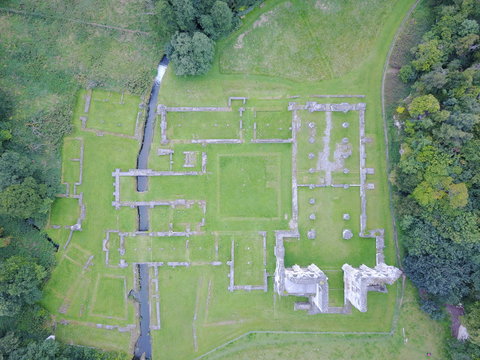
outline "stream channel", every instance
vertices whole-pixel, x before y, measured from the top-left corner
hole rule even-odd
[[[137,293],[137,299],[139,303],[139,309],[140,335],[135,345],[134,354],[134,359],[139,359],[144,355],[146,360],[151,359],[152,349],[151,345],[150,326],[149,291],[149,271],[148,264],[138,264],[137,269],[138,273],[139,289]],[[137,160],[137,169],[148,169],[148,160],[154,133],[157,101],[161,83],[169,62],[165,55],[158,66],[157,73],[151,92],[148,106],[142,144],[140,150]],[[148,206],[138,206],[138,231],[149,231]],[[148,190],[148,177],[144,176],[137,176],[137,192],[144,192]]]

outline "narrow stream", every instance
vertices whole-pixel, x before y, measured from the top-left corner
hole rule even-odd
[[[165,55],[159,64],[156,77],[152,88],[148,105],[146,123],[145,121],[143,140],[137,160],[137,169],[148,169],[148,160],[154,133],[154,129],[156,114],[156,109],[159,90],[162,80],[167,68],[168,60]],[[147,191],[148,187],[148,177],[142,176],[137,176],[137,191],[142,192]]]
[[[139,278],[138,277],[139,285],[138,299],[139,303],[140,329],[140,335],[135,346],[134,355],[134,360],[141,359],[144,354],[146,360],[151,359],[152,348],[151,347],[150,324],[149,297],[149,269],[147,264],[138,264],[137,267]]]
[[[139,359],[144,355],[146,360],[151,359],[152,347],[151,349],[149,295],[149,269],[147,264],[137,264],[139,284],[138,296],[139,308],[140,335],[135,346],[134,355],[134,359]],[[157,74],[152,88],[148,105],[147,113],[142,143],[137,160],[137,169],[148,169],[148,160],[154,133],[157,101],[161,83],[169,62],[165,55],[161,60],[157,70]],[[138,231],[149,231],[148,206],[138,206]],[[137,192],[144,192],[148,190],[148,177],[144,176],[137,176]]]
[[[148,231],[149,229],[149,215],[148,211],[149,207],[147,206],[139,206],[137,207],[138,213],[138,231]]]

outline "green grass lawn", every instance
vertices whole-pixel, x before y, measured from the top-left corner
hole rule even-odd
[[[95,286],[94,302],[91,311],[92,314],[109,318],[125,319],[127,315],[126,301],[127,289],[125,288],[126,282],[125,277],[118,277],[104,276],[100,275],[97,279]],[[98,298],[100,301],[96,301]]]
[[[258,234],[250,234],[247,238],[247,236],[239,241],[235,242],[235,285],[263,285],[263,277],[264,271],[263,258],[263,237]]]
[[[75,326],[58,324],[56,331],[56,335],[59,340],[66,343],[78,345],[91,346],[93,340],[97,347],[107,350],[120,351],[128,351],[128,347],[130,342],[130,335],[128,332],[122,333],[114,331],[87,326],[82,326],[78,324]]]
[[[219,217],[234,218],[273,218],[278,217],[279,210],[280,184],[280,171],[279,156],[271,153],[265,155],[259,154],[233,156],[227,155],[220,155],[218,159],[218,180],[216,185],[218,193],[218,213]]]
[[[169,231],[169,225],[172,219],[172,208],[165,206],[159,206],[154,208],[150,209],[149,213],[150,229],[153,231]]]
[[[239,124],[240,117],[238,112],[195,112],[191,113],[181,112],[167,112],[167,120],[169,124],[169,130],[166,137],[178,140],[207,139],[233,139],[238,138]]]
[[[284,111],[260,111],[254,110],[254,120],[256,124],[256,135],[258,139],[289,139],[292,137],[291,126],[291,114],[287,112],[282,109]]]
[[[108,230],[134,232],[137,228],[137,210],[127,207],[116,210],[112,207],[114,179],[111,174],[116,168],[126,170],[134,168],[140,144],[137,140],[110,135],[98,136],[80,129],[80,116],[84,116],[84,91],[80,92],[73,117],[75,138],[82,138],[85,146],[82,190],[87,213],[81,232],[75,232],[67,250],[59,249],[59,263],[46,287],[43,303],[57,318],[69,324],[57,326],[58,339],[84,345],[131,351],[136,332],[120,332],[115,327],[136,323],[134,302],[124,296],[134,287],[133,263],[147,261],[158,262],[183,261],[191,263],[189,267],[158,267],[158,278],[161,330],[151,330],[154,359],[193,359],[250,331],[351,332],[380,332],[376,335],[295,335],[265,334],[249,335],[212,354],[208,358],[268,359],[297,357],[335,359],[414,359],[429,351],[441,358],[443,329],[420,313],[410,288],[404,298],[398,327],[391,327],[398,304],[401,284],[390,286],[388,294],[369,293],[367,314],[354,310],[351,315],[311,315],[293,311],[293,304],[302,298],[274,296],[271,277],[266,291],[228,292],[232,239],[235,245],[235,285],[260,285],[263,280],[263,240],[258,232],[267,231],[267,270],[271,275],[276,267],[273,252],[275,230],[288,230],[292,212],[291,196],[292,144],[250,144],[256,122],[258,138],[288,138],[291,115],[286,109],[289,102],[367,102],[366,132],[373,140],[367,147],[367,166],[375,168],[375,174],[367,177],[376,187],[367,194],[368,228],[386,228],[386,263],[395,264],[387,184],[380,91],[383,64],[393,35],[413,0],[345,2],[302,0],[271,0],[248,15],[243,26],[219,44],[214,66],[207,75],[189,78],[174,77],[171,67],[166,73],[158,102],[170,106],[226,106],[228,96],[245,96],[249,98],[242,119],[245,144],[186,144],[184,139],[239,138],[239,104],[234,102],[232,113],[168,113],[168,136],[176,142],[161,145],[158,120],[148,166],[156,170],[199,171],[202,152],[207,154],[206,174],[192,176],[150,177],[148,191],[138,194],[134,177],[121,177],[121,201],[185,200],[206,201],[205,225],[200,226],[204,214],[198,205],[173,207],[163,206],[150,209],[150,231],[168,231],[172,222],[174,231],[199,230],[202,235],[166,237],[126,236],[122,255],[120,236],[114,233],[110,235],[108,266],[102,244]],[[286,265],[317,263],[329,277],[331,305],[343,304],[343,263],[374,265],[375,249],[374,239],[342,239],[342,230],[347,227],[358,235],[360,210],[358,188],[328,188],[299,190],[299,220],[300,240],[286,241]],[[113,133],[117,123],[122,123],[121,134],[132,134],[139,104],[118,105],[121,93],[93,92],[98,95],[88,116],[98,120],[96,126]],[[325,125],[325,113],[301,113],[302,122],[317,124],[317,142],[310,148],[308,132],[300,134],[299,181],[317,181],[320,174],[309,175],[309,152],[318,151]],[[347,137],[358,145],[358,114],[332,114],[331,154],[342,137]],[[358,182],[358,150],[354,147],[351,157],[344,161],[351,173],[333,172],[333,182]],[[363,94],[365,99],[311,98],[315,94]],[[184,168],[184,151],[197,152],[195,168]],[[174,149],[171,164],[169,155],[158,155],[158,149]],[[57,229],[47,229],[59,240],[66,235]],[[317,239],[307,240],[306,231],[316,229]],[[59,213],[67,207],[58,202],[51,214]],[[113,326],[112,330],[93,328],[92,323]],[[410,340],[404,346],[402,327]],[[121,259],[129,265],[125,269],[117,266]],[[312,196],[317,200],[314,207],[307,203]],[[347,222],[341,218],[347,211],[351,217]],[[340,126],[345,120],[351,124],[347,129]],[[92,265],[86,266],[87,259],[93,255]],[[308,219],[311,212],[317,213],[315,220]],[[237,43],[243,33],[243,48]],[[209,264],[213,261],[222,262],[218,267]],[[64,155],[65,167],[71,157]]]
[[[338,112],[332,114],[332,134],[330,143],[331,151],[330,161],[334,161],[333,157],[333,153],[338,145],[342,143],[342,139],[347,138],[352,148],[352,154],[344,160],[343,167],[332,174],[332,181],[336,184],[360,184],[360,178],[359,165],[360,159],[359,146],[360,142],[359,133],[359,124],[358,113],[354,112],[344,113]],[[350,125],[346,129],[341,125],[346,122]],[[348,174],[343,173],[344,168],[349,170]]]
[[[66,137],[64,141],[62,152],[62,160],[63,158],[61,177],[61,182],[69,184],[70,188],[73,188],[73,184],[80,182],[80,171],[81,145],[82,145],[80,140],[72,137]]]
[[[68,198],[60,197],[56,198],[51,211],[50,217],[50,221],[51,225],[66,225],[71,226],[75,224],[80,214],[80,208],[78,199],[72,198]]]
[[[88,114],[87,127],[89,128],[127,135],[134,136],[137,116],[140,110],[139,105],[141,102],[140,97],[125,93],[120,94],[114,92],[98,90],[94,90],[92,93],[90,108]]]
[[[70,137],[66,137],[64,140],[62,155],[65,162],[65,160],[79,159],[81,155],[81,144],[80,140]]]

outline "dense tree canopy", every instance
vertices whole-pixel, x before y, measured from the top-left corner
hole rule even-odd
[[[174,35],[171,41],[170,47],[168,55],[174,64],[176,75],[196,75],[205,73],[210,67],[213,60],[214,52],[214,42],[201,32],[195,32],[192,37],[187,33],[182,32]]]
[[[113,352],[109,353],[86,347],[68,346],[62,344],[52,339],[31,342],[27,345],[22,347],[20,340],[16,337],[14,333],[10,332],[0,339],[0,360],[126,360],[130,358],[127,354]]]
[[[227,35],[231,30],[233,25],[232,21],[233,17],[233,13],[225,2],[221,1],[215,1],[212,7],[208,13],[200,17],[200,24],[204,31],[204,33],[213,39],[217,39]]]
[[[0,316],[13,316],[17,314],[24,304],[33,304],[41,299],[41,294],[40,287],[47,274],[45,268],[37,264],[30,259],[19,256],[12,256],[0,264]]]
[[[26,156],[15,151],[9,150],[0,155],[0,169],[3,169],[0,173],[0,190],[2,190],[9,186],[9,185],[21,183],[25,178],[33,175],[34,169],[32,165],[32,161]]]
[[[47,190],[46,185],[37,183],[35,179],[31,177],[26,177],[22,183],[9,185],[0,194],[0,213],[9,215],[14,217],[25,218],[31,217],[40,212],[47,212],[52,201],[52,200],[47,197]]]
[[[401,157],[395,165],[391,177],[398,195],[396,205],[407,253],[404,263],[406,273],[427,299],[422,306],[431,316],[437,314],[435,307],[439,304],[475,301],[480,295],[480,79],[480,35],[479,31],[480,9],[476,0],[446,1],[431,4],[437,18],[431,29],[424,34],[422,42],[412,50],[414,59],[400,70],[399,76],[401,80],[411,84],[413,90],[401,106],[409,111],[396,114],[402,123],[401,140]],[[452,341],[449,348],[451,359],[476,359],[479,352],[478,344],[459,344]],[[476,342],[477,332],[480,327],[477,302],[475,306],[467,306],[467,324],[472,330],[472,341]]]

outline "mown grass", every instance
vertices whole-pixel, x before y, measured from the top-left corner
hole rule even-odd
[[[256,135],[258,139],[289,139],[292,137],[291,120],[291,114],[287,113],[284,111],[255,111],[254,116],[254,120],[256,124]]]
[[[354,359],[359,360],[384,359],[400,360],[409,359],[445,359],[441,344],[447,332],[445,326],[428,318],[428,316],[419,310],[412,285],[408,285],[407,290],[401,309],[397,331],[392,335],[346,335],[324,334],[317,335],[299,334],[250,334],[205,357],[209,360],[229,359],[240,360],[250,359],[269,360],[276,359],[281,360],[294,358],[340,360]],[[431,357],[427,357],[427,353],[431,353]]]
[[[95,300],[90,313],[110,318],[126,319],[127,311],[126,297],[127,289],[125,289],[125,284],[126,282],[124,277],[115,277],[100,275],[97,279],[95,286],[96,288]],[[100,301],[96,301],[97,297]]]
[[[94,90],[92,93],[91,103],[88,115],[87,127],[90,128],[128,135],[132,136],[135,135],[136,120],[140,111],[139,106],[141,103],[140,97],[125,93],[122,94],[98,90]],[[143,121],[143,119],[138,120]]]
[[[235,285],[263,285],[263,268],[264,270],[263,261],[263,245],[262,238],[258,236],[252,236],[251,238],[245,239],[235,244],[235,259],[236,263],[235,276]]]
[[[219,217],[234,218],[271,218],[278,217],[279,207],[280,180],[279,157],[275,157],[274,154],[269,153],[264,155],[241,155],[235,156],[223,155],[218,158],[218,181],[216,185],[218,189],[218,213]]]
[[[239,117],[238,112],[196,112],[192,113],[178,112],[169,112],[167,115],[167,120],[169,123],[168,137],[180,140],[205,139],[213,138],[224,139],[234,139],[238,138],[239,126]]]
[[[78,217],[80,214],[80,208],[78,199],[72,198],[57,198],[54,203],[50,216],[50,221],[51,225],[74,225],[77,221]]]
[[[190,147],[208,154],[207,174],[203,176],[171,177],[154,177],[149,179],[149,191],[137,194],[133,176],[122,179],[121,200],[149,200],[186,198],[196,200],[207,200],[206,230],[214,232],[197,239],[136,237],[125,239],[126,256],[121,257],[130,264],[141,261],[221,261],[224,265],[230,259],[231,239],[235,240],[239,257],[236,266],[239,284],[249,281],[257,284],[261,279],[262,245],[248,246],[248,240],[258,237],[258,230],[269,231],[267,249],[268,271],[273,272],[273,230],[287,229],[291,207],[290,189],[291,173],[291,144],[233,144]],[[292,329],[314,331],[319,328],[335,331],[389,331],[396,291],[386,294],[373,294],[369,296],[370,313],[362,314],[356,311],[349,317],[330,315],[314,317],[292,311],[294,298],[273,298],[269,283],[270,292],[228,293],[228,266],[213,267],[198,265],[188,269],[160,268],[161,313],[162,331],[154,334],[154,351],[167,354],[169,358],[191,358],[195,351],[192,337],[184,337],[187,333],[192,334],[192,318],[197,318],[198,352],[204,352],[251,329],[276,330]],[[136,227],[136,211],[128,208],[117,210],[112,209],[112,170],[116,168],[127,169],[134,167],[139,144],[134,140],[109,135],[99,136],[81,130],[79,117],[83,114],[83,91],[74,114],[75,136],[82,137],[85,145],[84,162],[84,181],[77,191],[83,191],[87,212],[82,232],[75,232],[67,252],[59,252],[59,262],[46,289],[44,304],[60,318],[71,322],[72,333],[92,322],[122,326],[134,322],[132,302],[128,301],[126,319],[120,316],[126,294],[133,286],[132,269],[106,268],[101,244],[107,230],[133,231]],[[362,261],[368,264],[374,253],[357,239],[342,243],[340,237],[343,221],[328,220],[340,217],[345,208],[352,209],[352,204],[329,198],[327,192],[319,194],[324,201],[318,201],[320,213],[318,231],[326,233],[310,246],[301,246],[296,262],[303,264],[314,262],[329,268],[338,268],[344,260],[358,266]],[[177,208],[167,217],[178,226],[200,222],[201,213],[195,208],[187,209]],[[275,218],[262,218],[263,208],[255,204],[268,194],[267,187],[276,188],[276,196],[266,196],[276,201]],[[342,293],[339,273],[331,273],[336,284],[331,293],[334,304],[341,304]],[[113,234],[109,247],[111,255],[110,264],[118,264],[120,258],[118,254],[119,238]],[[107,274],[111,277],[127,279],[127,287],[123,289],[101,284]],[[253,190],[252,197],[236,193],[244,183]],[[82,339],[95,346],[102,346],[103,338]],[[195,297],[179,305],[178,298],[184,295]],[[348,190],[331,189],[333,198]],[[86,267],[86,260],[90,255],[94,256],[93,266]],[[222,231],[239,231],[235,236],[222,235]],[[240,213],[225,212],[222,204],[227,206]],[[222,190],[223,183],[237,186]],[[116,341],[117,331],[112,329],[112,341]],[[347,246],[343,253],[335,243]],[[171,308],[171,303],[181,310],[180,314]],[[254,255],[245,250],[249,247],[256,250]],[[171,337],[183,339],[171,344]],[[169,224],[162,218],[159,227]],[[221,165],[224,158],[233,163]],[[298,255],[288,249],[288,256]],[[339,206],[327,207],[326,202]],[[217,241],[213,234],[220,231]],[[66,337],[69,333],[68,326],[64,331]],[[153,150],[151,157],[159,156]],[[225,178],[219,183],[218,176]],[[305,232],[302,221],[300,229]]]
[[[372,37],[364,42],[354,26],[345,26],[349,21],[339,22],[343,27],[344,44],[362,44],[361,56],[353,57],[354,48],[337,50],[337,56],[345,57],[336,64],[338,77],[327,71],[319,71],[315,60],[310,60],[308,70],[302,61],[309,61],[287,48],[296,46],[291,42],[269,41],[268,46],[251,46],[247,56],[237,56],[234,47],[237,35],[252,29],[252,24],[265,13],[284,6],[284,1],[272,1],[263,8],[255,10],[247,19],[245,27],[219,45],[218,62],[207,76],[186,79],[173,77],[171,71],[167,71],[160,98],[160,103],[180,105],[223,104],[227,96],[248,96],[247,105],[275,110],[284,101],[303,101],[313,94],[364,94],[366,98],[355,100],[367,102],[366,133],[374,141],[367,145],[367,166],[375,168],[375,175],[369,175],[369,182],[375,183],[375,190],[368,191],[368,228],[382,227],[386,229],[386,256],[389,263],[395,263],[389,208],[380,96],[383,65],[393,34],[413,1],[401,1],[380,4],[373,2],[361,3],[365,7],[369,7],[369,16],[364,19]],[[206,327],[205,334],[199,333],[200,354],[203,344],[207,350],[215,337],[232,338],[250,329],[282,329],[360,331],[389,331],[394,308],[395,296],[392,291],[387,295],[369,294],[369,313],[360,315],[356,313],[348,317],[324,316],[317,320],[291,311],[295,299],[290,298],[276,299],[271,313],[272,302],[263,300],[261,295],[255,294],[240,300],[249,303],[257,310],[258,322],[248,319],[244,311],[242,316],[232,302],[231,296],[223,295],[221,287],[210,302],[218,301],[215,311],[209,310],[208,317],[217,320],[230,318],[233,323]],[[351,209],[352,202],[359,197],[355,194],[336,201],[331,210],[326,206],[321,210],[334,212],[330,216],[340,219],[319,227],[324,244],[319,239],[318,246],[311,245],[303,253],[303,257],[292,258],[292,262],[323,259],[324,263],[339,266],[343,259],[357,265],[363,263],[374,265],[374,244],[366,239],[352,239],[350,243],[340,238],[343,225],[341,216],[345,209]],[[334,273],[329,274],[336,285],[330,294],[334,302],[341,303],[343,294],[340,286],[341,276]],[[327,32],[334,33],[329,26],[319,27],[315,28],[318,37],[328,36]],[[293,21],[281,23],[291,36],[297,36]],[[354,229],[358,226],[358,210],[350,211]],[[154,342],[154,350],[160,352],[166,349],[160,340]],[[315,68],[315,76],[298,75],[300,71],[310,71]],[[346,99],[315,99],[320,102],[342,102]],[[364,358],[387,358],[382,354],[371,353]],[[310,5],[292,2],[292,14],[297,6],[302,7]],[[276,36],[273,30],[259,35],[266,37]],[[286,96],[299,95],[298,100],[287,100]],[[322,77],[331,79],[319,82],[310,82]],[[382,345],[388,350],[390,343],[382,341]],[[186,340],[183,346],[191,348],[191,343]],[[235,57],[239,58],[226,65],[225,58],[229,61]],[[165,314],[166,327],[169,323],[169,315]],[[249,129],[247,116],[244,128]],[[176,335],[176,327],[171,323],[172,330]],[[229,307],[221,306],[222,302],[229,303]],[[273,245],[273,239],[269,237],[269,246]],[[272,255],[268,254],[270,264],[272,264]],[[330,204],[335,199],[324,199]],[[285,100],[272,100],[276,96]],[[264,318],[275,319],[272,323]],[[346,345],[344,337],[340,344]],[[352,127],[349,131],[355,131],[354,123]],[[219,278],[225,285],[227,280]],[[299,42],[302,47],[308,43]],[[285,51],[278,50],[285,45]],[[351,2],[352,8],[358,5]],[[262,59],[269,59],[262,64]],[[331,338],[325,340],[328,344]],[[366,341],[362,336],[362,343]]]
[[[59,341],[71,344],[80,345],[91,346],[93,338],[97,347],[107,350],[122,351],[126,351],[128,345],[130,341],[130,333],[121,333],[117,331],[113,331],[104,329],[99,329],[94,327],[80,326],[64,325],[58,324],[56,330],[56,335]]]

